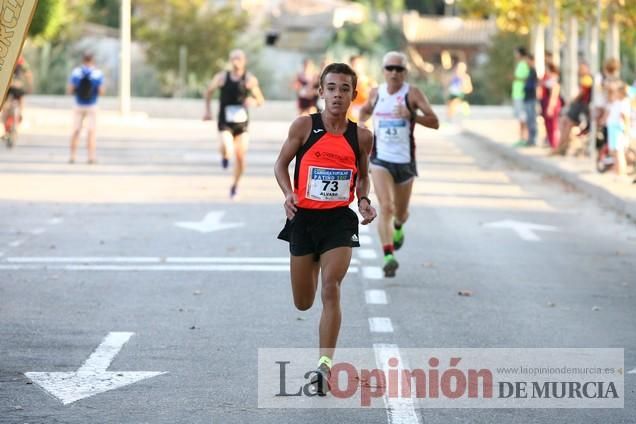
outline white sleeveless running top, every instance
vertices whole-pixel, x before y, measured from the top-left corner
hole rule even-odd
[[[390,95],[387,90],[387,84],[385,83],[378,86],[378,96],[372,116],[374,125],[374,145],[372,153],[372,157],[388,162],[402,164],[412,162],[414,157],[414,140],[413,135],[414,121],[402,118],[395,113],[396,106],[401,104],[407,107],[407,95],[409,91],[409,84],[405,83],[396,93]]]

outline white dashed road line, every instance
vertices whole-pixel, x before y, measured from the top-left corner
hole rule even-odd
[[[376,289],[372,290],[366,290],[365,295],[366,303],[372,305],[385,305],[388,303],[386,293],[384,290],[379,290]]]
[[[369,323],[370,331],[374,333],[392,333],[394,330],[392,324],[391,319],[387,317],[369,317]]]
[[[364,249],[360,248],[362,249],[358,249],[358,255],[360,259],[369,259],[369,260],[377,258],[377,254],[376,250],[372,249]]]
[[[361,246],[367,245],[371,245],[372,244],[372,240],[371,236],[367,235],[360,235],[359,238],[359,242]]]
[[[390,397],[385,394],[384,399],[387,412],[387,419],[389,424],[419,424],[420,421],[415,411],[413,399],[404,397],[394,398],[396,397]],[[398,360],[397,370],[408,369],[408,366],[401,357],[398,346],[394,344],[373,344],[377,367],[384,370],[387,375],[389,368],[388,363],[390,359],[394,358]]]
[[[381,268],[379,267],[368,267],[364,266],[366,267],[362,267],[363,277],[367,279],[374,280],[379,280],[383,278],[383,273]]]
[[[25,240],[21,239],[17,240],[16,240],[9,243],[8,246],[13,247],[18,247],[23,244]]]

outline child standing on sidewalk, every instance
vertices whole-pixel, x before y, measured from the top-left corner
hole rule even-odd
[[[610,152],[614,159],[616,173],[620,177],[625,177],[627,168],[625,154],[629,139],[628,135],[630,132],[629,128],[631,111],[629,100],[627,96],[627,88],[623,82],[619,82],[608,87],[608,102],[606,111],[607,117],[608,145]]]

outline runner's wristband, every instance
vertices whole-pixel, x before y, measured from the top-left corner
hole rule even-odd
[[[358,198],[358,206],[360,206],[360,202],[363,200],[366,200],[370,206],[371,204],[371,202],[369,198],[365,196],[362,196]]]

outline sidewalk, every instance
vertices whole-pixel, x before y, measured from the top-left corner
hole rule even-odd
[[[586,157],[573,157],[549,156],[549,148],[514,148],[513,144],[517,138],[518,129],[517,122],[511,119],[501,119],[465,119],[462,124],[464,133],[476,139],[492,150],[522,167],[538,172],[557,177],[581,191],[597,199],[604,204],[624,214],[636,223],[636,184],[616,181],[612,172],[601,174],[596,171],[594,159]]]

